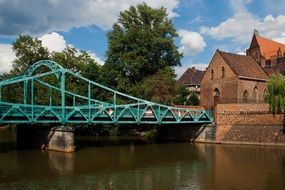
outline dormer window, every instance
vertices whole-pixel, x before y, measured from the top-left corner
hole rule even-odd
[[[225,77],[225,69],[226,68],[222,67],[222,78]]]

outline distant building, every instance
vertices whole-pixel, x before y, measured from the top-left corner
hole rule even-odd
[[[268,77],[255,60],[250,56],[235,54],[221,51],[217,50],[214,55],[205,73],[201,82],[201,106],[212,107],[218,103],[243,103],[256,102],[263,101],[264,93],[265,95],[267,85],[266,82]]]
[[[285,71],[285,44],[280,43],[266,38],[259,35],[258,31],[256,30],[255,30],[249,47],[246,52],[246,54],[254,58],[255,60],[260,66],[269,76],[274,73],[278,72],[279,73]]]
[[[201,81],[205,71],[203,71],[199,70],[194,67],[190,68],[188,68],[179,79],[178,81],[186,86],[187,89],[191,92],[193,92],[199,95],[200,93],[200,91]]]

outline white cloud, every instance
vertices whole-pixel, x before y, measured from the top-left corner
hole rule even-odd
[[[170,18],[178,15],[174,11],[178,6],[180,0],[126,0],[122,1],[114,0],[71,0],[67,1],[61,0],[36,1],[32,0],[24,0],[20,1],[16,0],[3,0],[0,7],[0,35],[8,36],[12,36],[24,33],[26,34],[39,35],[55,31],[66,31],[74,27],[81,27],[95,25],[106,31],[111,28],[113,24],[117,19],[119,12],[128,9],[131,5],[135,5],[144,2],[151,6],[151,7],[158,8],[162,6],[166,7]]]
[[[50,52],[55,51],[61,51],[66,47],[67,43],[62,35],[54,32],[53,33],[47,34],[44,35],[39,38],[42,42],[43,47],[47,47]],[[12,64],[13,61],[16,57],[12,49],[12,45],[10,44],[0,44],[0,73],[8,72],[11,70]],[[94,52],[88,51],[89,54],[98,64],[103,65],[104,63]],[[67,44],[72,47],[74,46],[71,44]]]
[[[208,64],[200,63],[195,64],[191,63],[190,64],[184,65],[180,67],[175,67],[175,72],[177,76],[176,78],[179,79],[185,71],[189,68],[194,67],[199,70],[205,71],[208,66]]]
[[[49,50],[49,52],[57,51],[58,52],[63,51],[66,46],[75,47],[71,44],[67,44],[67,43],[63,36],[55,32],[51,32],[53,33],[45,34],[38,39],[42,41],[42,45],[45,47]],[[99,64],[102,65],[104,64],[104,60],[103,62],[94,52],[88,51],[87,51],[91,57],[92,58]],[[79,49],[78,52],[80,51]],[[55,0],[57,1],[59,0]]]
[[[252,34],[254,28],[257,28],[258,22],[251,14],[247,13],[237,13],[232,17],[221,23],[217,26],[211,27],[206,27],[204,26],[200,28],[202,34],[207,34],[216,39],[221,40],[227,38],[231,38],[235,41],[238,42],[247,43],[249,40]]]
[[[178,30],[178,34],[181,39],[180,42],[180,46],[179,50],[185,54],[183,55],[195,55],[203,51],[206,46],[206,44],[202,36],[198,33],[190,31],[184,30]]]
[[[42,41],[42,45],[46,47],[47,47],[50,52],[57,51],[61,51],[65,48],[67,44],[63,36],[55,32],[51,32],[53,33],[43,35],[38,39]]]
[[[258,29],[261,35],[270,38],[274,39],[278,39],[279,41],[283,41],[285,36],[283,35],[285,28],[285,15],[281,15],[274,17],[272,15],[268,15],[263,18],[258,18],[249,12],[245,7],[245,3],[250,3],[250,1],[234,1],[232,0],[231,3],[234,13],[232,17],[220,23],[219,25],[210,27],[208,26],[202,26],[200,29],[200,33],[209,35],[215,39],[221,40],[227,38],[229,38],[236,42],[243,44],[248,43],[251,38],[254,29]]]
[[[13,60],[15,59],[15,55],[12,49],[12,46],[9,44],[0,44],[0,73],[8,72],[11,68]]]
[[[104,65],[105,62],[100,58],[93,52],[88,52],[92,59],[93,59],[100,65]]]
[[[240,52],[239,52],[236,54],[242,55],[246,55],[246,53],[242,51]]]
[[[285,45],[285,32],[282,32],[284,33],[280,33],[282,34],[278,37],[273,38],[273,40],[278,41],[276,42],[284,43]]]

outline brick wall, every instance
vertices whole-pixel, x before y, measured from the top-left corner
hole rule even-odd
[[[264,99],[264,95],[265,91],[267,88],[267,83],[264,81],[256,81],[252,80],[240,79],[238,82],[238,99],[241,100],[243,99],[243,94],[246,89],[249,93],[248,100],[252,100],[253,98],[253,91],[256,86],[257,88],[257,102],[262,102]]]
[[[207,107],[212,107],[214,104],[213,93],[215,89],[218,89],[220,93],[220,99],[232,99],[237,98],[237,86],[238,78],[218,52],[216,52],[213,57],[205,73],[201,82],[201,91],[200,95],[201,99],[201,105]],[[222,77],[222,67],[224,67],[225,71],[225,75],[226,76]],[[211,75],[211,70],[215,71],[214,72],[214,77],[212,80]]]
[[[274,126],[282,126],[283,122],[283,114],[276,114],[275,116],[269,112],[269,104],[217,104],[215,111],[215,121],[217,129],[216,132],[216,141],[223,141],[225,135],[231,130],[233,126],[269,126],[267,127]]]

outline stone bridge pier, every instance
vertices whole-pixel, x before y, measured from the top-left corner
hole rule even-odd
[[[35,124],[36,125],[26,124],[19,124],[21,125],[17,125],[17,148],[21,149],[34,148],[38,148],[63,152],[75,152],[74,131],[71,127],[57,126],[47,126]]]

